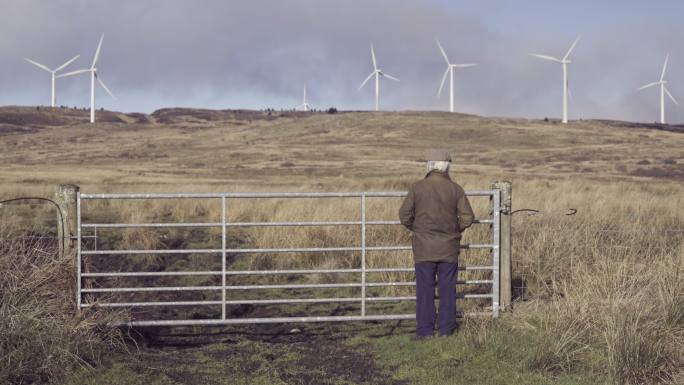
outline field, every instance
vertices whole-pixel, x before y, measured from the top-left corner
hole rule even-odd
[[[423,175],[425,149],[437,147],[451,150],[455,161],[450,175],[468,190],[488,188],[493,180],[512,180],[514,209],[527,208],[542,210],[542,215],[515,214],[513,221],[513,273],[515,306],[496,320],[466,318],[456,336],[418,344],[409,341],[413,322],[283,325],[218,328],[176,328],[121,331],[96,326],[111,318],[131,316],[96,309],[74,317],[72,263],[69,256],[56,260],[46,257],[52,243],[26,244],[20,234],[54,235],[54,214],[40,204],[0,206],[0,269],[7,271],[0,285],[4,293],[0,307],[0,346],[3,353],[0,381],[30,381],[75,384],[278,383],[385,384],[516,383],[605,384],[684,383],[684,127],[605,121],[577,121],[565,126],[553,121],[493,118],[435,112],[365,112],[319,113],[164,109],[149,115],[102,112],[96,125],[86,124],[86,111],[1,107],[0,114],[0,200],[21,196],[52,196],[56,184],[75,183],[85,192],[333,191],[402,191]],[[109,221],[217,220],[216,204],[171,201],[166,203],[102,205],[90,218]],[[247,203],[233,207],[230,214],[241,220],[343,219],[354,207],[272,203],[259,205]],[[232,242],[265,247],[286,241],[299,245],[313,241],[316,246],[356,242],[357,233],[306,229],[292,233],[273,230],[235,233]],[[133,230],[103,238],[106,246],[158,247],[161,238],[194,243],[214,240],[212,233],[155,233],[148,230]],[[304,254],[282,259],[249,257],[234,261],[236,267],[336,267],[352,265],[355,256],[312,258]],[[160,268],[176,262],[178,267],[207,268],[211,261],[193,262],[149,258],[132,261],[139,268]],[[400,229],[385,229],[372,235],[379,241],[408,242],[408,234]],[[371,211],[379,219],[394,219],[398,201],[379,202]],[[410,266],[410,254],[378,256],[377,265]],[[477,229],[466,235],[469,242],[481,239],[485,232]],[[486,202],[475,202],[478,215],[486,215]],[[345,307],[322,311],[356,311]]]

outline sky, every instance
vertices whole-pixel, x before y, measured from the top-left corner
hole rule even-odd
[[[381,81],[380,102],[382,110],[448,110],[448,88],[439,99],[436,93],[446,66],[434,40],[438,37],[453,63],[475,63],[479,65],[455,71],[455,110],[481,115],[538,118],[560,118],[562,103],[562,70],[559,64],[530,57],[530,52],[562,57],[578,35],[582,38],[570,57],[569,84],[572,96],[569,106],[570,119],[593,118],[651,122],[659,119],[660,98],[656,87],[637,92],[639,86],[659,80],[666,53],[671,54],[666,78],[669,90],[682,106],[666,101],[667,121],[684,124],[684,1],[591,0],[461,0],[252,0],[248,1],[192,0],[0,0],[0,105],[48,105],[50,100],[50,74],[22,60],[29,57],[54,69],[78,53],[82,56],[64,71],[88,68],[101,34],[105,34],[97,72],[118,99],[112,99],[100,88],[96,89],[97,107],[128,112],[148,112],[167,107],[289,109],[301,104],[303,86],[307,83],[308,101],[315,109],[334,107],[344,110],[370,110],[374,105],[373,83],[359,90],[360,83],[371,73],[370,43],[374,43],[379,67],[401,81]],[[84,106],[89,104],[89,76],[81,75],[57,80],[57,105]]]

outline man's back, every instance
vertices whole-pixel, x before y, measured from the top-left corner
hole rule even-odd
[[[410,190],[399,211],[401,223],[413,231],[413,250],[415,261],[446,261],[457,264],[461,232],[471,225],[474,217],[470,204],[462,187],[455,183],[449,178],[447,173],[436,171],[432,171],[423,179],[413,185]]]

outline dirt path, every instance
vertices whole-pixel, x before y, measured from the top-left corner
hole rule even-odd
[[[359,384],[402,385],[406,383],[392,379],[391,368],[378,367],[369,348],[364,345],[351,345],[348,340],[354,328],[360,328],[372,338],[408,332],[398,325],[359,325],[259,325],[237,328],[212,329],[208,328],[160,329],[142,330],[140,352],[130,356],[130,361],[124,363],[127,372],[131,372],[130,377],[138,380],[123,383],[137,383],[146,378],[151,380],[145,383],[185,384],[268,384]]]

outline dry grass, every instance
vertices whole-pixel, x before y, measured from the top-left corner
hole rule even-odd
[[[46,383],[58,379],[67,372],[79,367],[93,367],[109,352],[123,348],[123,339],[118,330],[106,327],[106,323],[125,316],[123,312],[85,311],[78,315],[74,314],[75,300],[73,266],[73,256],[55,257],[56,250],[46,242],[36,241],[25,242],[16,240],[9,242],[0,241],[0,344],[0,384],[15,384]]]
[[[5,135],[0,142],[0,177],[4,180],[1,196],[50,195],[55,184],[75,181],[87,192],[218,191],[322,191],[405,190],[411,182],[421,177],[423,149],[446,146],[456,151],[455,178],[468,189],[486,188],[493,179],[510,179],[514,185],[514,208],[537,208],[545,215],[529,217],[521,213],[514,216],[514,280],[519,297],[513,312],[496,321],[467,320],[463,328],[470,344],[489,344],[499,328],[526,335],[533,351],[526,363],[529,368],[551,375],[578,370],[604,372],[617,384],[679,383],[684,376],[684,188],[681,184],[684,135],[606,122],[580,121],[566,126],[536,121],[485,118],[437,113],[355,113],[335,115],[292,115],[268,118],[225,112],[216,113],[173,110],[158,114],[163,124],[150,117],[147,123],[85,125],[74,121],[68,126],[42,127],[38,132]],[[84,212],[90,222],[219,221],[220,202],[219,201],[88,202]],[[327,204],[272,199],[263,201],[229,201],[228,217],[232,221],[353,220],[359,219],[359,201],[331,201]],[[311,227],[299,230],[270,228],[230,229],[230,242],[237,247],[303,247],[359,245],[359,228],[332,229]],[[147,229],[136,229],[103,236],[103,245],[131,248],[220,246],[216,232],[157,232]],[[358,255],[329,254],[325,255],[295,254],[272,256],[247,256],[245,268],[359,267]],[[174,265],[167,259],[140,259],[126,269],[165,268],[202,269],[217,262],[199,259]],[[368,228],[369,245],[408,243],[408,233],[400,228]],[[368,255],[368,267],[411,266],[410,254],[380,253]],[[368,220],[395,219],[399,200],[369,201]],[[487,241],[485,226],[468,231],[466,243]],[[463,254],[464,264],[483,263],[487,255],[470,251]],[[14,222],[27,216],[1,210],[1,221]],[[372,279],[412,279],[408,274],[383,274]],[[487,216],[486,202],[474,200],[478,217]],[[310,277],[317,282],[330,282],[340,278],[327,275]],[[68,286],[71,278],[66,272],[53,278]],[[566,216],[567,208],[577,208],[577,215]],[[469,272],[463,278],[484,278]],[[592,367],[595,361],[605,363],[606,367]]]

